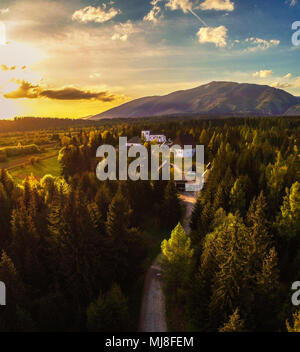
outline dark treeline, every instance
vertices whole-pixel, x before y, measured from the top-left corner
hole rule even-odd
[[[201,132],[192,124],[191,132],[199,136],[198,142],[205,145],[206,159],[212,163],[204,188],[199,194],[191,219],[191,235],[188,239],[180,225],[174,229],[168,247],[166,241],[161,245],[165,256],[163,264],[169,304],[169,315],[172,328],[176,330],[227,331],[287,331],[299,331],[300,314],[291,302],[292,290],[292,283],[300,280],[300,211],[299,124],[294,120],[279,120],[250,120],[243,124],[236,125],[225,122],[223,126],[202,128]]]
[[[244,124],[245,122],[256,125],[261,124],[265,126],[277,124],[279,120],[285,127],[288,119],[288,124],[289,126],[297,124],[297,117],[281,118],[257,118],[257,119],[242,117],[238,118],[224,117],[223,118],[219,117],[196,116],[192,117],[184,116],[171,116],[167,117],[142,118],[128,119],[105,119],[96,121],[87,119],[51,118],[25,117],[17,117],[12,120],[0,120],[0,133],[48,130],[59,130],[71,128],[85,128],[93,126],[101,129],[104,126],[135,126],[134,130],[139,131],[142,127],[156,129],[164,129],[169,135],[170,131],[170,126],[178,125],[178,123],[182,125],[188,124],[190,126],[208,125],[213,126],[223,126],[226,122],[231,125],[237,125]]]
[[[20,131],[18,132],[29,131],[34,131],[50,129],[61,129],[80,126],[87,126],[92,124],[88,120],[80,119],[73,119],[51,118],[46,118],[24,117],[19,117],[12,120],[0,120],[0,129],[1,133],[13,132]]]

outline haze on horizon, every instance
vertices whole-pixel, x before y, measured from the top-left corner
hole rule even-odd
[[[248,1],[236,0],[128,0],[100,1],[78,0],[2,0],[0,4],[0,22],[6,26],[0,25],[0,118],[10,118],[16,116],[67,117],[77,118],[96,114],[138,97],[167,94],[176,90],[192,88],[216,80],[266,84],[282,89],[300,97],[299,47],[293,47],[291,41],[293,21],[300,20],[300,2],[283,0]]]

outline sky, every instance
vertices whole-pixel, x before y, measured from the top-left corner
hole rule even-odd
[[[300,0],[99,0],[0,0],[0,118],[12,118],[16,116],[63,117],[76,118],[94,115],[136,98],[151,95],[160,95],[183,89],[188,89],[213,81],[228,81],[264,84],[283,89],[300,97],[300,46],[293,46],[291,39],[293,34],[292,23],[300,20]]]

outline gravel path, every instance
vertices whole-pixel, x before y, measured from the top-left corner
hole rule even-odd
[[[196,192],[181,192],[180,194],[180,198],[183,202],[185,206],[186,210],[185,216],[182,224],[184,229],[187,234],[189,234],[190,230],[190,225],[189,227],[190,219],[193,209],[194,205],[196,202],[197,196]]]
[[[167,332],[167,328],[165,304],[165,298],[159,276],[158,276],[161,270],[159,263],[160,255],[155,260],[147,272],[145,280],[140,317],[139,331],[144,332]],[[196,194],[191,192],[183,192],[179,195],[186,207],[185,217],[183,222],[183,226],[187,234],[190,232],[189,223],[193,208],[196,201]]]
[[[146,275],[144,289],[140,319],[139,331],[144,332],[167,332],[167,327],[165,309],[165,298],[162,287],[161,281],[157,275],[161,271],[159,264],[160,255],[159,255],[149,269]]]

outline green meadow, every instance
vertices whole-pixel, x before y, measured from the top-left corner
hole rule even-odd
[[[35,178],[40,179],[45,175],[47,174],[51,174],[53,176],[59,176],[60,174],[60,167],[59,163],[57,159],[57,155],[41,160],[37,160],[36,162],[32,164],[30,163],[23,165],[17,167],[12,170],[10,170],[10,173],[17,182],[21,182],[28,176],[29,176],[33,175]]]

